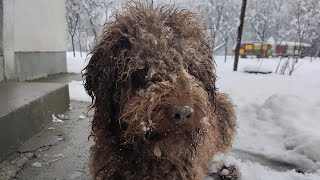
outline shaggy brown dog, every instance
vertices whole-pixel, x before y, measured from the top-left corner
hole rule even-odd
[[[113,21],[105,25],[101,36],[91,53],[90,61],[84,70],[85,89],[92,98],[92,107],[95,111],[93,120],[91,137],[93,137],[95,143],[91,150],[91,171],[94,179],[203,179],[207,173],[212,158],[215,153],[228,151],[235,131],[235,118],[233,106],[229,99],[226,95],[218,93],[215,88],[216,78],[212,55],[212,47],[209,43],[209,39],[204,32],[205,28],[198,17],[189,11],[167,6],[155,8],[151,6],[138,3],[127,4],[121,13],[114,13]]]

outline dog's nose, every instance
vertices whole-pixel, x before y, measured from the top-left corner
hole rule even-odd
[[[169,117],[170,117],[174,120],[175,124],[180,125],[184,124],[185,123],[193,116],[194,112],[193,108],[189,106],[182,106],[174,105],[168,108],[168,113]]]

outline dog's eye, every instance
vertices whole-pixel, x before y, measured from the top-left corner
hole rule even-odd
[[[152,84],[153,83],[162,82],[163,80],[159,77],[155,77],[151,79]]]
[[[189,64],[188,67],[188,73],[197,79],[199,79],[199,74],[196,70],[196,68],[193,64]]]
[[[132,73],[131,78],[131,86],[132,86],[134,90],[139,90],[143,88],[145,88],[145,87],[147,84],[146,78],[147,72],[145,69],[139,69],[141,70],[137,70],[137,71]]]

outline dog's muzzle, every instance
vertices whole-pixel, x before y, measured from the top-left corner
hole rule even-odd
[[[188,106],[184,106],[172,105],[172,106],[168,108],[167,112],[169,117],[173,120],[176,125],[182,125],[189,121],[190,120],[194,114],[194,111],[192,107]]]

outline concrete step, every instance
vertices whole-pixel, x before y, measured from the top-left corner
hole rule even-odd
[[[0,85],[0,161],[12,152],[16,151],[19,146],[43,128],[48,122],[52,120],[52,114],[63,113],[69,106],[69,98],[68,85],[64,84],[52,83],[26,82],[13,82]]]
[[[32,80],[32,82],[44,82],[57,83],[61,83],[66,84],[71,82],[72,81],[82,81],[82,76],[81,74],[71,73],[61,73],[59,74],[51,75],[45,78],[43,78]]]

